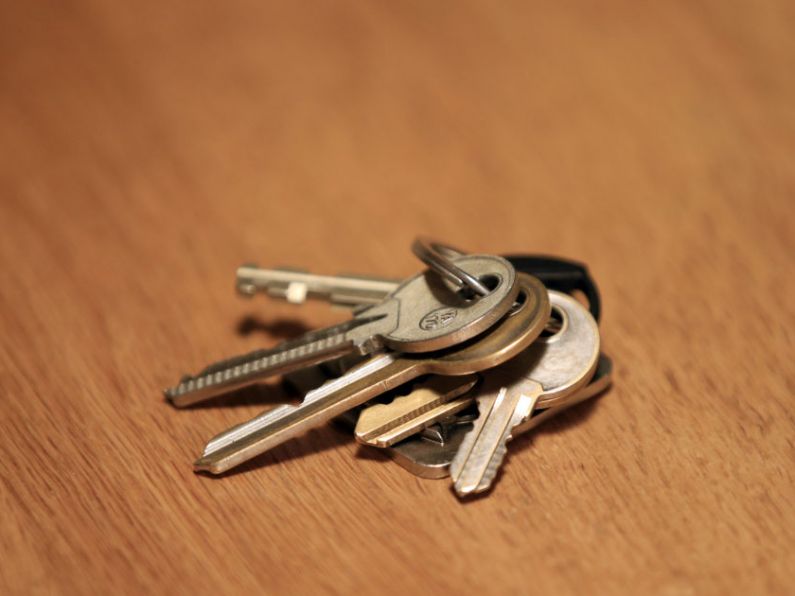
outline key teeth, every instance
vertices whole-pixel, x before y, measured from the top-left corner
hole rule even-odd
[[[477,487],[476,492],[483,492],[489,489],[492,485],[507,455],[507,439],[506,442],[500,445],[491,459]]]
[[[381,436],[385,433],[396,428],[420,415],[428,412],[443,403],[441,395],[438,399],[424,404],[412,410],[407,411],[402,415],[386,422],[366,433],[356,433],[356,438],[366,442]],[[395,404],[411,399],[411,395],[396,397],[390,404],[377,404],[370,407],[373,412],[389,412]],[[381,446],[381,442],[376,441],[376,445]]]
[[[289,360],[302,358],[310,354],[339,346],[348,341],[344,334],[321,338],[305,344],[301,344],[281,351],[264,354],[260,351],[254,352],[248,360],[245,356],[229,359],[230,366],[226,368],[221,368],[222,364],[212,365],[205,370],[211,371],[197,376],[187,376],[175,387],[169,388],[164,391],[166,398],[173,402],[181,397],[194,392],[211,388],[218,385],[243,378],[258,371],[272,368]]]
[[[472,389],[479,379],[476,374],[459,377],[439,377],[413,386],[408,394],[395,396],[390,403],[372,405],[361,413],[354,432],[356,440],[361,443],[383,448],[393,445],[397,440],[392,437],[383,436],[413,421],[420,421],[423,417],[436,411],[440,408],[447,409],[450,404],[456,403],[457,399]],[[418,426],[413,432],[418,432],[427,426],[430,422],[422,426]],[[460,404],[454,412],[462,409],[467,404]],[[380,423],[376,424],[372,420],[378,421],[380,417]],[[399,415],[394,415],[396,409]]]
[[[456,494],[460,497],[465,497],[485,492],[491,488],[496,477],[507,454],[507,441],[497,448],[492,455],[482,475],[476,482],[472,482],[468,478],[461,477],[455,482],[454,487]]]

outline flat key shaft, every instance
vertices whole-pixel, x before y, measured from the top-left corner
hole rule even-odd
[[[312,293],[311,297],[326,300],[338,306],[351,307],[373,304],[380,292],[384,298],[399,285],[398,280],[373,276],[349,275],[339,277],[312,275],[300,269],[292,268],[265,270],[252,266],[240,267],[238,278],[238,290],[248,297],[261,290],[276,298],[289,300],[293,302],[302,302],[303,293],[302,284],[311,285],[317,285],[319,290]],[[582,292],[586,297],[591,312],[597,322],[600,318],[600,303],[599,290],[584,264],[565,259],[540,255],[513,255],[505,257],[517,271],[535,276],[550,289],[572,294],[575,290]],[[256,283],[248,281],[247,272],[252,270],[254,275],[274,278],[272,289],[258,288]],[[445,256],[453,259],[456,252],[445,246],[436,246],[446,251]],[[298,283],[290,289],[287,285],[294,280]]]
[[[340,306],[358,306],[378,303],[398,287],[401,281],[381,278],[361,276],[329,276],[312,274],[302,271],[287,269],[265,269],[252,265],[243,265],[236,270],[236,286],[239,293],[245,296],[252,296],[257,293],[264,292],[273,297],[285,299],[289,302],[297,304],[303,303],[307,298],[321,299]]]

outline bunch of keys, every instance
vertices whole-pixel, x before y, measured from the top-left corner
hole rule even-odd
[[[610,386],[611,361],[600,353],[598,292],[586,269],[577,263],[547,257],[470,255],[421,237],[411,248],[429,268],[402,282],[361,276],[318,276],[298,271],[242,266],[236,274],[239,293],[250,296],[261,292],[296,303],[311,297],[354,308],[349,321],[261,350],[213,364],[164,392],[168,400],[177,407],[188,406],[281,373],[284,381],[304,395],[300,405],[280,405],[211,439],[194,465],[197,472],[222,473],[314,427],[336,419],[353,428],[357,442],[386,450],[402,466],[421,477],[438,478],[451,474],[456,492],[460,497],[489,490],[506,455],[510,439]],[[580,293],[587,299],[588,308],[569,294]]]

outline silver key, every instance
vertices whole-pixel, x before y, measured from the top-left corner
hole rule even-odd
[[[557,334],[547,338],[540,338],[517,358],[484,374],[484,381],[476,397],[479,413],[473,428],[466,436],[450,467],[456,493],[461,496],[485,491],[490,487],[507,452],[507,444],[517,428],[526,423],[537,406],[548,407],[556,403],[560,403],[586,385],[593,375],[598,359],[600,342],[598,328],[588,310],[570,296],[550,290],[549,295],[552,307],[560,315],[563,322],[561,330]]]
[[[359,306],[379,303],[400,285],[400,280],[393,280],[374,277],[358,276],[324,276],[287,268],[263,269],[253,265],[243,265],[236,270],[236,286],[239,293],[245,296],[252,296],[259,292],[265,292],[272,297],[284,299],[295,304],[303,303],[307,298],[321,299],[340,306]]]
[[[260,350],[211,365],[196,375],[184,377],[177,386],[166,390],[165,395],[175,406],[185,406],[258,382],[268,377],[337,358],[348,353],[371,354],[388,349],[403,353],[420,353],[448,348],[481,334],[498,321],[511,307],[517,296],[516,274],[512,266],[502,258],[490,256],[474,256],[460,258],[456,263],[478,277],[490,276],[498,282],[490,294],[476,301],[470,300],[453,291],[438,276],[421,273],[403,283],[382,302],[358,312],[351,321],[325,329],[308,333],[302,338],[287,342],[272,350]]]
[[[516,308],[489,331],[473,341],[435,354],[413,355],[389,353],[378,355],[306,395],[299,406],[285,405],[279,406],[212,439],[206,447],[203,455],[194,465],[197,470],[221,473],[300,434],[397,386],[425,374],[464,375],[500,364],[524,350],[542,330],[549,316],[549,303],[546,289],[537,279],[521,274],[519,280],[523,299]]]

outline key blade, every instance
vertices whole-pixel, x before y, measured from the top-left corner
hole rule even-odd
[[[467,434],[452,463],[450,470],[456,493],[461,497],[487,490],[491,485],[507,452],[507,443],[512,437],[512,430],[530,417],[543,388],[538,383],[528,382],[522,389],[502,387],[497,394],[487,392],[477,398],[480,413],[473,429]]]
[[[434,377],[419,385],[408,395],[395,398],[391,403],[374,405],[362,411],[356,426],[355,434],[356,440],[362,443],[380,447],[390,446],[446,417],[458,412],[472,402],[472,398],[458,400],[454,399],[465,394],[475,385],[478,379],[477,375],[470,375],[463,377]]]
[[[248,354],[227,359],[210,365],[195,375],[183,377],[179,384],[164,391],[166,397],[175,407],[183,407],[195,404],[221,394],[253,384],[271,376],[288,373],[310,365],[323,363],[354,351],[355,342],[349,333],[380,318],[376,317],[361,317],[315,332],[310,332],[297,339],[284,342],[275,348],[266,350],[256,350]]]
[[[326,422],[343,413],[390,389],[390,382],[400,383],[400,374],[409,369],[403,364],[397,363],[392,355],[386,354],[375,357],[339,378],[328,382],[307,394],[303,402],[297,406],[286,405],[278,407],[214,437],[207,445],[202,456],[194,464],[194,470],[220,474],[282,443]],[[379,381],[373,382],[373,375],[378,375]]]
[[[270,269],[263,269],[253,265],[243,265],[236,270],[236,286],[239,293],[245,296],[252,296],[259,292],[264,292],[272,297],[283,299],[295,304],[303,303],[308,297],[323,300],[339,306],[353,306],[378,303],[398,287],[400,281],[373,277],[348,275],[332,276],[312,274],[304,271],[286,268]]]
[[[389,447],[435,424],[441,420],[465,409],[473,403],[473,399],[469,396],[446,402],[403,423],[366,442],[366,444],[381,448]]]
[[[227,366],[214,367],[209,373],[186,377],[176,386],[165,390],[165,396],[174,406],[182,407],[194,404],[227,392],[242,388],[274,375],[286,373],[304,366],[316,364],[336,358],[350,352],[353,348],[353,342],[344,335],[338,335],[261,356],[259,351],[251,358],[242,358]]]

